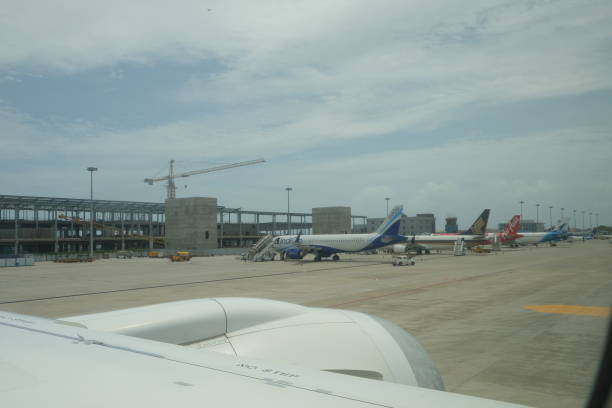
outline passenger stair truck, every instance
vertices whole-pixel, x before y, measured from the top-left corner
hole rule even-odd
[[[463,256],[466,254],[465,249],[465,242],[464,238],[460,237],[462,238],[457,238],[457,239],[454,244],[454,247],[453,252],[454,256]]]
[[[493,238],[492,243],[492,249],[495,251],[501,251],[501,240],[498,235],[497,233],[496,233]]]
[[[273,244],[273,235],[268,234],[255,243],[252,248],[250,248],[247,254],[245,259],[249,261],[264,261],[273,260],[275,256],[275,252],[272,250]]]

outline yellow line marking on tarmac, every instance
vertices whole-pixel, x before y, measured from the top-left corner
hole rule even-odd
[[[610,316],[612,308],[608,307],[582,306],[576,305],[545,304],[547,305],[527,305],[522,308],[544,313],[563,314],[568,315],[587,316],[602,317],[606,317]]]

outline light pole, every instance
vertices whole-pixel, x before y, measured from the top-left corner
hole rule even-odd
[[[287,192],[287,232],[289,236],[291,233],[290,213],[290,192],[292,191],[292,187],[286,187],[285,189]]]
[[[560,208],[561,214],[561,220],[563,223],[563,214],[564,208],[562,207]]]
[[[388,217],[389,214],[389,205],[390,197],[387,197],[385,198],[386,202],[386,213]]]
[[[577,210],[575,209],[573,209],[574,225],[574,230],[577,230],[577,223],[576,214]]]
[[[223,248],[224,234],[224,212],[225,206],[219,206],[219,210],[220,230],[220,238],[221,236],[220,243],[220,248]]]
[[[538,202],[536,205],[536,227],[535,231],[537,232],[538,231],[539,215],[539,208],[540,204]]]
[[[520,209],[521,221],[523,218],[523,204],[526,203],[522,200],[518,203],[520,203]]]
[[[585,210],[581,211],[582,215],[582,228],[584,231],[585,227],[585,220],[584,215],[585,217],[585,211],[583,211]]]
[[[549,206],[549,218],[551,230],[552,230],[553,225],[552,224],[552,210],[553,206]]]
[[[93,258],[93,245],[94,239],[93,235],[94,235],[93,229],[94,217],[93,190],[93,172],[99,169],[95,167],[88,167],[86,170],[90,172],[90,239],[89,252],[90,258]]]
[[[598,219],[599,213],[595,213],[596,223],[596,227],[599,227],[599,223]]]
[[[589,212],[589,224],[591,229],[593,228],[592,219],[592,212]]]

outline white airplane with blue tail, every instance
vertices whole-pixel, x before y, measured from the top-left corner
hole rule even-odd
[[[538,232],[518,232],[521,236],[514,241],[514,243],[522,245],[527,245],[532,244],[537,246],[539,244],[548,243],[552,245],[556,242],[567,239],[568,223],[562,223],[559,227],[555,229],[550,231]]]
[[[301,259],[308,254],[315,254],[315,261],[319,261],[323,258],[331,257],[335,261],[339,260],[338,253],[353,253],[372,250],[405,241],[406,237],[399,234],[399,227],[403,210],[403,206],[396,206],[375,232],[364,234],[345,234],[285,235],[274,238],[273,243],[273,249],[280,253],[282,257],[293,259]]]

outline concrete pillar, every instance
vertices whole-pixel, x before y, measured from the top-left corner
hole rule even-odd
[[[351,232],[351,207],[323,207],[321,208],[312,208],[312,216],[313,234],[343,234]]]
[[[221,235],[220,243],[219,247],[222,248],[224,247],[223,243],[224,233],[224,214],[223,209],[220,209],[220,237]]]
[[[197,197],[195,198],[186,198],[170,199],[166,200],[166,227],[167,245],[170,250],[189,250],[195,253],[201,253],[208,249],[216,249],[218,245],[217,240],[217,198],[212,198]]]

